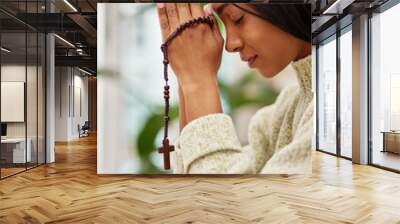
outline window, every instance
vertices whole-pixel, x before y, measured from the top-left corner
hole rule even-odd
[[[397,170],[400,170],[400,107],[399,99],[400,95],[400,65],[399,61],[400,43],[400,32],[397,27],[400,20],[400,4],[399,4],[379,14],[374,14],[371,20],[371,94],[370,102],[371,106],[370,116],[371,124],[371,139],[372,143],[371,158],[372,165],[373,164]]]
[[[317,92],[318,102],[318,149],[324,151],[332,153],[336,153],[336,75],[336,36],[333,36],[324,43],[320,44],[317,51],[318,75],[318,94]]]
[[[352,37],[351,26],[344,29],[340,37],[340,136],[340,154],[345,157],[352,158]]]

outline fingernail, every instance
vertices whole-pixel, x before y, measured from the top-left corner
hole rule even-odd
[[[162,8],[164,8],[165,4],[163,3],[157,3],[157,7],[161,9]]]
[[[205,8],[205,14],[208,15],[212,15],[212,13],[210,5],[207,5]]]

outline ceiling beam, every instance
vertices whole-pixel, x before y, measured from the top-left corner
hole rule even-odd
[[[74,66],[87,67],[94,71],[96,70],[97,66],[97,61],[96,56],[92,57],[93,56],[55,56],[55,65],[58,66]]]
[[[87,41],[90,41],[90,45],[94,47],[97,43],[97,32],[96,28],[91,25],[86,18],[79,14],[68,14],[67,16],[72,20],[79,26],[82,28],[82,29],[90,38],[87,39]]]

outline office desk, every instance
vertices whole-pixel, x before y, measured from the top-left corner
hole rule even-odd
[[[382,152],[390,152],[398,154],[400,154],[400,133],[398,130],[397,132],[391,131],[383,131],[380,133],[383,133],[383,148]]]
[[[6,163],[20,163],[31,162],[31,146],[32,142],[30,138],[27,138],[27,142],[26,153],[25,152],[25,138],[8,138],[4,139],[1,139],[1,155],[2,159],[5,159]]]

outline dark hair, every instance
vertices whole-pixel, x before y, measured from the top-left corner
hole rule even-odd
[[[267,20],[276,26],[298,38],[311,43],[311,8],[310,4],[278,4],[248,3],[248,5],[258,13],[255,13],[236,4],[233,5],[248,13],[252,14],[263,19]]]

